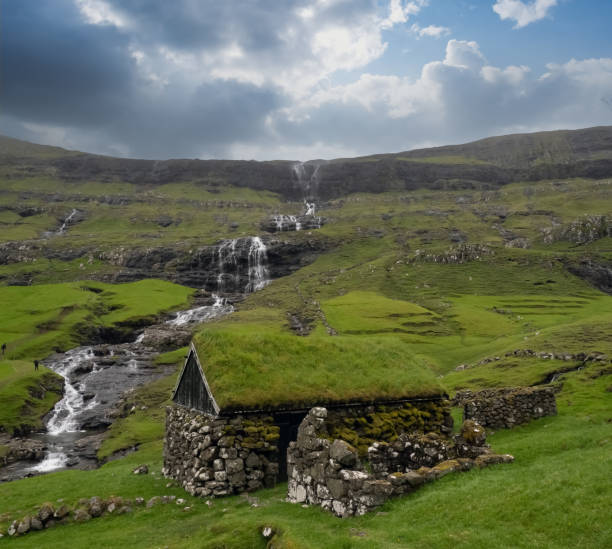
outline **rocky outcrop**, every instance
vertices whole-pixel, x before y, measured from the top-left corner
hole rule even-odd
[[[46,448],[45,444],[41,441],[27,438],[11,438],[5,434],[0,434],[0,447],[3,451],[0,454],[0,467],[19,461],[40,461],[44,456]]]
[[[513,456],[492,454],[486,443],[485,430],[474,422],[466,423],[458,436],[448,439],[435,434],[404,433],[391,444],[381,442],[373,444],[368,451],[369,471],[362,463],[356,449],[344,440],[337,439],[331,440],[327,429],[328,411],[324,408],[318,407],[310,410],[298,429],[297,441],[291,443],[287,454],[288,470],[288,500],[294,503],[318,505],[340,517],[362,515],[385,503],[391,497],[398,496],[414,491],[426,482],[431,481],[456,471],[466,471],[472,468],[513,461]]]
[[[113,281],[124,282],[146,278],[160,278],[188,286],[200,288],[215,292],[234,293],[243,293],[251,281],[249,274],[252,264],[249,255],[253,241],[249,237],[223,241],[215,245],[186,250],[169,247],[127,249],[123,248],[101,253],[99,258],[121,268]],[[326,244],[320,240],[309,240],[297,244],[275,239],[263,239],[267,259],[266,266],[268,278],[273,279],[288,275],[315,260],[318,254],[327,248]]]
[[[608,294],[612,295],[612,262],[601,259],[601,260],[586,258],[576,262],[568,262],[566,265],[567,270],[573,274],[585,280],[596,288]]]
[[[543,232],[543,238],[545,243],[550,243],[563,240],[580,245],[587,244],[603,238],[612,236],[612,217],[604,215],[586,215],[564,226],[545,229]]]
[[[496,429],[503,428],[511,428],[517,425],[526,423],[532,420],[547,416],[556,415],[557,412],[554,387],[519,387],[499,389],[489,389],[477,392],[465,391],[457,393],[455,397],[455,404],[463,406],[463,414],[464,420],[473,420],[484,426]]]
[[[322,227],[325,223],[325,219],[321,217],[313,215],[301,215],[297,216],[291,215],[284,215],[278,214],[269,217],[261,223],[261,229],[270,233],[318,229]]]
[[[427,263],[450,264],[460,264],[475,261],[480,261],[483,257],[494,254],[493,250],[487,246],[482,244],[468,244],[464,243],[457,246],[452,247],[444,253],[433,253],[420,250],[416,250],[414,254],[407,259],[406,263],[417,263],[422,262]]]

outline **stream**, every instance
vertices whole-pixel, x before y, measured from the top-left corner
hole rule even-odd
[[[155,380],[174,371],[174,366],[163,367],[155,364],[160,340],[189,340],[193,329],[198,324],[216,319],[233,311],[233,307],[222,298],[213,294],[214,302],[176,313],[172,318],[160,324],[147,327],[133,342],[79,347],[53,355],[42,362],[64,378],[64,395],[45,419],[46,432],[32,434],[27,438],[44,444],[45,456],[43,460],[33,465],[31,461],[18,461],[0,468],[0,482],[67,468],[89,469],[98,466],[96,452],[105,430],[113,422],[112,413],[123,394],[130,390]]]

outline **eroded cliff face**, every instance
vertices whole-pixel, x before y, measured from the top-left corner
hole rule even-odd
[[[116,281],[120,282],[150,278],[162,278],[184,285],[224,293],[244,293],[254,291],[263,287],[271,280],[287,275],[312,262],[329,245],[324,242],[314,239],[299,243],[294,243],[277,239],[246,237],[248,238],[228,239],[215,244],[187,250],[167,247],[110,251],[104,254],[105,259],[122,268],[114,277]]]
[[[0,161],[12,176],[25,177],[40,175],[59,177],[68,181],[92,180],[105,182],[120,181],[145,184],[160,184],[187,181],[224,184],[274,192],[291,201],[317,196],[321,201],[357,192],[379,192],[422,188],[439,189],[493,188],[513,182],[584,177],[597,179],[612,176],[612,126],[578,130],[521,134],[489,138],[465,144],[331,161],[313,160],[303,163],[292,161],[249,161],[177,159],[161,161],[117,158],[67,151],[50,159],[27,151],[37,146],[26,144],[30,148],[0,147]]]

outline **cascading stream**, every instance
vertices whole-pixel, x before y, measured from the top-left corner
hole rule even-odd
[[[95,465],[95,452],[85,458],[79,455],[78,445],[110,424],[107,415],[126,391],[150,381],[162,375],[153,362],[157,353],[147,344],[147,330],[158,331],[183,329],[187,326],[209,321],[232,312],[235,308],[219,295],[213,294],[214,303],[175,313],[175,317],[161,324],[147,328],[131,343],[79,347],[50,358],[44,362],[51,369],[64,378],[64,396],[55,406],[46,422],[47,432],[39,437],[46,445],[46,457],[34,466],[16,467],[13,472],[20,474],[44,473],[68,467]],[[267,248],[261,237],[250,237],[223,241],[217,252],[218,277],[216,282],[220,293],[231,283],[233,288],[247,294],[262,289],[270,282],[267,261]],[[70,216],[65,220],[65,226],[70,220]]]
[[[71,213],[67,216],[60,227],[57,232],[57,234],[62,234],[64,233],[67,226],[71,221],[73,217],[77,214],[78,209],[73,209]]]
[[[234,309],[232,305],[228,304],[226,299],[223,298],[216,294],[213,294],[214,302],[212,306],[203,306],[177,313],[177,316],[173,319],[167,321],[166,324],[174,326],[183,326],[192,323],[201,323],[223,315],[231,313]]]
[[[133,343],[79,347],[52,357],[44,362],[48,367],[64,378],[64,396],[56,404],[46,421],[47,433],[35,436],[46,444],[46,456],[41,462],[33,466],[26,464],[14,467],[11,472],[15,478],[34,473],[44,473],[75,466],[85,466],[90,467],[95,465],[95,455],[83,458],[76,447],[88,437],[106,427],[110,422],[107,416],[125,391],[149,382],[163,374],[154,363],[156,352],[146,345],[146,329]],[[234,307],[220,296],[213,295],[215,303],[180,312],[173,318],[160,325],[149,327],[155,330],[165,329],[170,331],[214,319],[232,312]]]

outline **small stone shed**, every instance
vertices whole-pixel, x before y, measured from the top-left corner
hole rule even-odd
[[[405,398],[375,398],[368,401],[351,399],[351,395],[342,395],[330,402],[280,400],[277,406],[267,403],[265,407],[239,406],[234,399],[230,405],[225,402],[222,394],[214,394],[200,361],[196,347],[192,344],[172,396],[173,404],[167,408],[164,454],[164,474],[180,483],[189,493],[203,497],[228,495],[272,486],[277,482],[287,480],[287,450],[291,442],[297,440],[298,428],[313,406],[325,406],[327,410],[326,425],[329,439],[341,439],[351,444],[361,456],[366,456],[371,445],[379,441],[394,442],[402,433],[415,431],[432,433],[449,434],[452,429],[449,398],[441,387],[434,389],[430,386],[422,396],[407,390]],[[286,394],[292,395],[292,386],[287,386]],[[321,386],[321,394],[325,394],[325,387]]]

